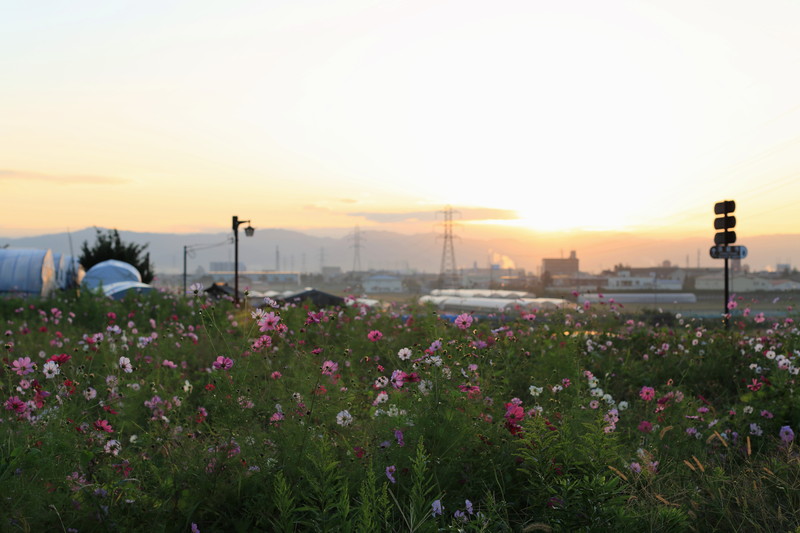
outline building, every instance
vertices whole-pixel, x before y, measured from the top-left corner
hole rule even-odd
[[[524,287],[530,282],[524,269],[512,268],[500,268],[500,266],[495,264],[488,268],[478,268],[477,266],[467,269],[461,269],[459,273],[461,280],[461,286],[468,288],[486,288],[509,287]]]
[[[327,282],[341,278],[343,274],[341,267],[337,266],[322,266],[321,269],[321,273],[325,282]]]
[[[579,272],[579,259],[577,258],[576,251],[572,250],[570,254],[569,258],[544,258],[542,261],[542,274],[547,273],[553,277],[561,275],[573,276]]]
[[[800,290],[800,283],[788,280],[776,279],[770,279],[754,276],[737,275],[730,278],[729,288],[731,291],[740,293],[766,291],[793,291]],[[724,275],[720,273],[718,274],[703,276],[696,279],[695,286],[696,290],[724,290]]]
[[[402,279],[394,276],[383,274],[379,274],[368,277],[361,282],[365,293],[401,293],[404,289]]]
[[[685,273],[679,272],[681,269],[670,269],[664,272],[665,269],[632,269],[630,270],[620,270],[613,276],[608,277],[605,288],[607,290],[658,290],[679,291],[683,289]]]
[[[232,271],[236,270],[234,261],[212,261],[209,265],[209,270],[213,272],[226,271]],[[246,270],[246,266],[243,262],[239,261],[238,264],[238,270],[242,271]]]

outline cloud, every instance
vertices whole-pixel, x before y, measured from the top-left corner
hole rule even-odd
[[[385,223],[410,222],[424,220],[433,221],[438,220],[442,220],[442,211],[410,211],[406,212],[350,212],[347,216],[362,217],[373,222]],[[513,220],[519,218],[516,212],[512,210],[474,207],[454,209],[454,220],[472,221],[491,220]]]
[[[34,181],[54,183],[65,185],[90,184],[103,185],[101,184],[114,185],[129,183],[131,180],[124,178],[101,176],[75,175],[66,176],[64,175],[53,175],[30,172],[0,169],[0,181],[5,180],[17,180]]]

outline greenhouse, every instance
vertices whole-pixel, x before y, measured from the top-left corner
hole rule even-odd
[[[57,287],[62,290],[76,287],[80,285],[85,273],[84,269],[77,258],[73,256],[59,253],[54,253],[53,258],[56,282]]]
[[[36,296],[46,297],[51,295],[57,287],[53,255],[50,250],[30,249],[0,249],[0,293],[10,293],[15,295]]]
[[[106,260],[91,267],[86,273],[82,282],[82,286],[92,291],[101,291],[104,295],[116,299],[121,299],[130,292],[141,293],[153,290],[153,286],[143,283],[139,271],[132,264],[116,260]]]

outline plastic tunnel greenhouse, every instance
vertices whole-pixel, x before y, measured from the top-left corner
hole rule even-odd
[[[86,273],[82,282],[82,286],[93,291],[100,291],[107,296],[116,299],[121,299],[130,292],[139,293],[153,290],[152,286],[144,283],[138,270],[132,264],[116,260],[106,260],[91,267]]]
[[[0,293],[8,293],[16,295],[46,297],[52,294],[57,287],[53,255],[50,250],[30,249],[0,249]]]

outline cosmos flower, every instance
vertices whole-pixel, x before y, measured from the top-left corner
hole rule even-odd
[[[462,330],[466,330],[470,327],[473,322],[473,318],[470,314],[466,313],[462,313],[455,318],[454,323],[458,328]]]
[[[338,413],[336,417],[337,424],[344,427],[349,425],[352,423],[353,419],[352,415],[350,414],[348,410],[343,410]]]
[[[22,357],[12,362],[12,370],[21,376],[34,372],[35,368],[34,364],[29,357]]]
[[[234,361],[227,357],[222,356],[218,356],[214,362],[212,363],[212,367],[217,370],[228,370],[233,367]]]
[[[131,362],[129,358],[122,355],[119,359],[119,367],[126,373],[132,373],[133,369]]]
[[[60,373],[60,369],[58,364],[53,361],[49,361],[44,364],[43,369],[44,374],[47,379],[51,379]]]
[[[647,386],[643,386],[639,393],[640,398],[646,401],[650,401],[654,399],[655,395],[655,390],[651,387]]]

